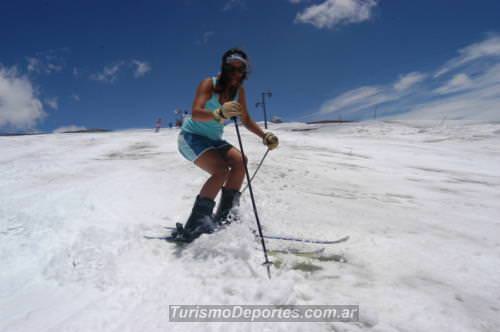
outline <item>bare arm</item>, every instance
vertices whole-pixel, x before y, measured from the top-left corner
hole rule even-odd
[[[261,138],[263,138],[265,133],[264,132],[251,118],[249,114],[247,108],[245,89],[241,86],[239,94],[239,99],[238,101],[242,107],[242,114],[241,118],[242,122],[247,129],[255,134]]]
[[[211,98],[212,94],[212,82],[211,78],[207,78],[202,81],[197,88],[195,97],[193,102],[192,109],[192,120],[197,121],[206,122],[214,119],[213,115],[210,110],[204,109],[204,106],[209,99]]]

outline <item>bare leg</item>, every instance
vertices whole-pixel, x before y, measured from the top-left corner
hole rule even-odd
[[[228,163],[224,160],[219,152],[215,150],[208,150],[199,157],[195,162],[196,165],[210,174],[212,175],[205,183],[202,188],[199,194],[201,197],[205,197],[214,200],[227,178],[229,173]]]
[[[224,158],[228,165],[229,165],[230,169],[225,186],[228,189],[234,189],[239,191],[243,182],[245,176],[245,172],[243,160],[243,156],[239,150],[233,147],[226,153]],[[245,159],[245,163],[247,162]]]

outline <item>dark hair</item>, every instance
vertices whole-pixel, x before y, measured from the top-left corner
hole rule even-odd
[[[248,61],[248,57],[246,53],[242,49],[238,48],[231,48],[223,54],[222,58],[220,78],[217,81],[217,83],[214,89],[216,93],[221,93],[226,90],[229,79],[229,74],[226,69],[227,68],[226,63],[227,58],[232,55],[236,54]],[[234,87],[229,91],[229,95],[231,99],[236,95],[237,89],[239,87]],[[243,75],[241,82],[247,79],[247,71]]]

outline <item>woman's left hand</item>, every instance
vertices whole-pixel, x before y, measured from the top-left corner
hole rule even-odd
[[[269,150],[272,150],[279,146],[279,141],[277,136],[270,132],[266,132],[263,138],[263,143],[267,146]]]

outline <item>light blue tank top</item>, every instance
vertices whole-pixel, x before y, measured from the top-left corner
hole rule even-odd
[[[223,132],[224,126],[225,125],[214,119],[209,121],[197,121],[193,120],[191,116],[190,116],[185,119],[181,128],[182,131],[207,137],[213,140],[218,140],[222,138]],[[205,103],[204,108],[208,111],[213,112],[217,109],[221,107],[219,100],[219,94],[213,92],[211,98]],[[215,88],[217,80],[217,77],[212,77],[213,88]],[[237,101],[239,93],[238,92],[233,100]]]

